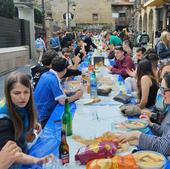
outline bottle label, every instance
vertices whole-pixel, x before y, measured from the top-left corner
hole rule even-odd
[[[65,154],[60,154],[60,158],[63,165],[69,163],[69,153],[67,152],[63,153]]]

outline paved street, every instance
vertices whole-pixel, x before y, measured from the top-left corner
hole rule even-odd
[[[0,100],[3,98],[4,94],[4,83],[5,79],[11,72],[6,73],[8,74],[2,75],[0,77]],[[25,73],[30,74],[30,67],[35,64],[35,63],[31,61],[31,64],[25,65],[22,67],[20,67],[13,71],[19,71]]]

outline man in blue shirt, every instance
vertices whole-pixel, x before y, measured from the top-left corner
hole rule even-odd
[[[47,50],[47,49],[45,45],[43,38],[42,40],[42,35],[41,34],[39,35],[38,36],[35,42],[36,53],[37,52],[39,56],[38,61],[38,63],[41,63],[42,57],[45,49],[46,52]]]
[[[54,49],[57,53],[59,51],[61,47],[60,42],[59,35],[60,35],[58,31],[57,33],[53,33],[53,36],[50,40],[50,44],[52,49]]]
[[[65,74],[67,70],[68,65],[68,61],[64,58],[60,57],[57,57],[53,59],[52,64],[52,69],[51,69],[42,75],[35,89],[34,95],[35,99],[35,101],[38,113],[39,120],[42,125],[42,127],[44,127],[49,118],[55,107],[58,103],[63,104],[65,103],[66,95],[61,85],[60,80]],[[82,91],[81,90],[77,90],[73,95],[67,98],[69,102],[72,102],[79,99],[82,95]]]

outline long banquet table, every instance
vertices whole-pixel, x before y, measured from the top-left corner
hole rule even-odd
[[[101,102],[91,105],[83,105],[89,100],[90,96],[86,93],[84,94],[82,98],[74,103],[70,103],[70,110],[72,114],[73,118],[73,135],[78,135],[87,139],[92,139],[96,137],[101,136],[104,132],[111,131],[115,131],[112,124],[115,123],[124,121],[128,118],[122,115],[119,108],[122,104],[113,100],[113,95],[114,97],[117,89],[116,89],[108,96],[99,96]],[[61,126],[61,121],[62,115],[64,111],[64,106],[60,105],[57,105],[50,118],[43,130],[41,134],[36,142],[32,147],[29,152],[29,154],[38,157],[42,157],[51,153],[58,157],[58,149],[60,144]],[[70,164],[66,166],[66,168],[73,169],[85,169],[85,165],[80,165],[75,162],[74,157],[80,147],[84,146],[84,145],[75,141],[71,136],[66,138],[70,148]],[[41,169],[41,166],[24,166],[23,168],[34,168]],[[133,147],[130,147],[128,151],[124,153],[126,154],[132,151]],[[166,169],[170,168],[170,164],[168,163]]]

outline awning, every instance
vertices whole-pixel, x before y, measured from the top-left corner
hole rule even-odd
[[[164,0],[148,0],[145,4],[144,2],[144,7],[151,6],[160,6],[166,3],[166,1]]]

